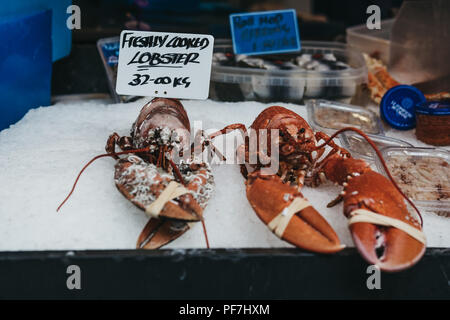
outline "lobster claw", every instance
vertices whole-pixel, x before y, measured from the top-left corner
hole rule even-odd
[[[146,225],[139,236],[137,241],[136,248],[139,249],[157,249],[165,245],[174,240],[190,229],[189,224],[181,221],[165,220],[151,218]]]
[[[418,262],[425,252],[426,246],[424,237],[419,223],[410,215],[403,197],[393,187],[389,180],[380,174],[373,171],[369,171],[361,175],[349,179],[344,189],[344,213],[348,218],[357,208],[369,211],[370,215],[380,216],[401,224],[400,228],[388,225],[382,225],[378,223],[360,222],[351,224],[350,229],[354,242],[359,252],[368,263],[376,265],[383,271],[394,272],[406,269]],[[402,229],[411,230],[410,234]]]
[[[394,272],[406,269],[418,262],[425,252],[425,245],[421,243],[402,231],[395,228],[387,228],[379,227],[369,223],[359,223],[350,227],[352,237],[357,248],[364,259],[370,264],[376,265],[382,270],[388,272]]]
[[[323,253],[333,253],[342,250],[345,246],[341,244],[336,233],[328,223],[312,206],[308,205],[306,200],[296,187],[291,186],[282,182],[281,178],[276,175],[262,175],[259,170],[249,174],[246,184],[246,191],[248,200],[258,216],[278,237],[298,247],[308,250]],[[290,211],[291,216],[285,219],[285,213],[289,215],[288,211]],[[300,205],[295,208],[295,204]]]
[[[118,190],[128,199],[140,209],[144,210],[161,195],[169,183],[174,180],[173,176],[165,172],[151,163],[147,163],[139,157],[135,155],[131,155],[117,161],[115,168],[115,179]],[[167,218],[186,221],[198,221],[202,219],[202,214],[203,210],[193,198],[191,194],[185,194],[177,198],[181,202],[177,204],[171,201],[165,203],[158,215],[163,218]]]
[[[139,236],[136,247],[146,249],[157,249],[174,240],[190,229],[190,223],[203,220],[203,211],[213,191],[213,177],[209,166],[205,163],[185,162],[180,164],[179,169],[186,186],[174,181],[174,176],[170,173],[163,170],[135,155],[129,155],[128,157],[119,159],[115,167],[115,180],[118,190],[135,205],[146,212],[151,217]],[[205,238],[207,239],[205,230]]]

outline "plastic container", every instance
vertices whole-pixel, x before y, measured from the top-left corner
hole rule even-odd
[[[428,144],[434,145],[445,146],[450,145],[450,100],[443,101],[431,101],[423,103],[415,107],[416,121],[416,137],[420,140]]]
[[[111,37],[97,40],[97,48],[102,59],[105,70],[107,77],[111,95],[115,102],[130,102],[138,99],[140,97],[134,96],[122,95],[118,95],[115,90],[117,77],[118,59],[119,55],[120,39],[119,37]]]
[[[223,101],[237,101],[254,100],[264,102],[283,102],[302,103],[304,98],[324,98],[336,100],[350,100],[356,93],[359,86],[367,81],[367,70],[363,56],[359,52],[351,50],[342,44],[325,42],[313,42],[303,41],[301,53],[258,56],[250,56],[254,58],[292,60],[302,54],[333,54],[337,60],[346,64],[351,67],[344,70],[318,71],[305,70],[298,66],[290,70],[271,69],[271,70],[255,68],[219,65],[213,62],[211,77],[210,95],[212,99]],[[233,53],[231,41],[227,40],[217,40],[214,49],[214,53]]]
[[[395,19],[390,19],[381,22],[381,29],[375,29],[371,30],[367,28],[366,24],[350,27],[346,29],[346,41],[349,46],[367,54],[375,56],[380,59],[386,64],[388,64],[390,56],[390,38],[391,32]]]
[[[389,147],[381,150],[381,152],[390,172],[403,192],[412,199],[417,206],[429,212],[448,217],[450,216],[450,152],[445,150],[432,148],[398,147]],[[377,167],[381,173],[386,173],[379,159],[377,159]]]
[[[384,135],[384,133],[381,122],[378,116],[368,109],[352,105],[336,102],[324,100],[317,100],[313,99],[307,101],[306,104],[308,112],[308,120],[310,125],[317,131],[322,131],[328,134],[332,134],[339,129],[346,127],[355,127],[366,133]]]
[[[358,158],[364,159],[372,162],[376,161],[377,155],[373,149],[365,139],[361,136],[354,132],[343,132],[339,136],[342,146],[350,152],[353,157]],[[378,135],[368,134],[369,137],[375,144],[380,150],[387,147],[410,147],[414,146],[409,143],[402,140],[389,137],[385,136]]]

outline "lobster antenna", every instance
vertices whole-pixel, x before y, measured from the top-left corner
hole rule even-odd
[[[82,174],[88,166],[98,159],[105,157],[112,157],[125,154],[134,153],[145,152],[149,151],[149,147],[145,147],[147,148],[136,149],[119,152],[118,152],[103,154],[96,156],[89,161],[81,170],[78,175],[75,181],[71,190],[67,196],[63,201],[58,207],[56,211],[58,212],[65,203],[70,197],[74,191],[78,182],[78,181]]]
[[[203,230],[206,243],[207,249],[210,249],[210,247],[207,233],[206,229],[206,225],[205,224],[204,219],[201,220]]]
[[[418,215],[421,223],[421,227],[423,227],[423,219],[421,213],[411,200],[403,192],[399,187],[392,176],[378,148],[370,138],[362,131],[356,128],[352,127],[346,127],[337,131],[332,135],[322,144],[316,147],[317,150],[327,145],[338,135],[343,132],[347,131],[351,131],[355,132],[363,137],[370,145],[374,150],[379,158],[384,169],[392,183],[397,190],[407,201],[414,209]]]

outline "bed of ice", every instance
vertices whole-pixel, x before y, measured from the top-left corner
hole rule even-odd
[[[74,194],[58,214],[55,209],[68,193],[78,172],[86,162],[94,156],[103,153],[107,137],[115,131],[121,135],[127,135],[142,106],[149,99],[144,99],[130,104],[107,104],[96,101],[66,104],[62,103],[29,111],[21,121],[0,133],[0,251],[41,250],[132,249],[148,218],[117,191],[113,179],[114,159],[104,157],[88,168],[82,177]],[[286,247],[290,246],[273,235],[254,213],[245,196],[244,181],[236,164],[213,165],[216,185],[216,190],[205,211],[205,220],[212,248]],[[222,103],[209,101],[182,101],[192,122],[202,120],[203,129],[214,128],[219,129],[229,124],[239,122],[249,126],[259,112],[269,105],[255,102]],[[335,229],[343,243],[349,246],[353,245],[342,210],[342,204],[330,209],[325,205],[340,192],[340,187],[328,185],[316,189],[304,188],[304,193]],[[425,229],[429,247],[450,247],[450,219],[424,213]],[[205,248],[201,224],[197,222],[192,229],[165,248]],[[421,146],[414,137],[413,131],[404,132],[388,131],[386,135],[399,138]],[[283,103],[282,105],[306,118],[306,107]]]

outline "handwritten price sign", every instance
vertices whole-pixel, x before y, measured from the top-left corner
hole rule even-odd
[[[300,51],[300,44],[296,13],[292,8],[288,10],[281,10],[260,12],[236,14],[230,15],[231,34],[232,34],[234,50],[236,54],[245,54],[249,55],[292,52]]]
[[[125,30],[121,32],[120,41],[118,72],[116,87],[116,93],[123,95],[149,96],[194,99],[207,99],[209,92],[209,86],[214,38],[210,35],[187,34],[175,33],[134,31]]]

